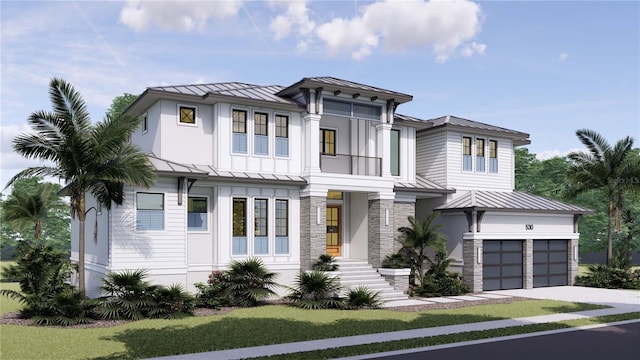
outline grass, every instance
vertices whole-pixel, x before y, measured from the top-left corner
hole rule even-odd
[[[9,325],[0,325],[0,358],[79,359],[85,358],[114,359],[142,358],[191,353],[308,340],[465,323],[595,309],[600,306],[555,301],[525,300],[508,304],[480,305],[454,309],[417,312],[401,312],[385,310],[371,310],[351,311],[329,310],[308,311],[286,306],[267,306],[236,310],[226,315],[207,317],[193,317],[175,320],[145,320],[107,328],[76,329],[72,328],[55,328]],[[2,312],[14,311],[20,306],[14,300],[2,297]],[[0,286],[18,288],[15,284],[5,283]]]

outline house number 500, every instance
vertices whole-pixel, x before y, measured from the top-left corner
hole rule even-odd
[[[534,228],[533,224],[525,224],[525,230],[533,230],[533,226]]]

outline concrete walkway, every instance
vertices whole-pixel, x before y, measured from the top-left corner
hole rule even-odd
[[[464,324],[382,333],[280,344],[209,352],[156,358],[166,360],[214,359],[218,360],[229,359],[239,359],[327,349],[331,348],[427,337],[452,334],[464,332],[488,330],[509,327],[554,322],[625,313],[640,311],[640,291],[600,289],[567,286],[562,287],[526,289],[490,292],[459,297],[449,297],[440,299],[460,301],[474,301],[494,297],[505,297],[514,296],[537,299],[545,299],[598,304],[612,306],[611,308],[571,313],[557,314]],[[414,305],[403,303],[395,306]],[[437,302],[432,299],[426,300]]]

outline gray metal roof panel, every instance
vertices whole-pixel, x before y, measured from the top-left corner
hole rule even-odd
[[[363,84],[327,76],[322,77],[307,77],[281,90],[277,95],[287,95],[293,92],[298,92],[300,87],[307,85],[312,86],[324,86],[351,89],[351,90],[383,95],[389,98],[394,98],[400,102],[405,102],[410,101],[413,97],[410,95],[394,91]]]
[[[529,134],[514,130],[501,127],[480,122],[449,115],[440,117],[433,119],[427,120],[425,121],[433,125],[431,127],[438,127],[442,126],[451,125],[481,130],[485,130],[505,133],[518,136],[525,137],[529,137]]]
[[[446,193],[453,193],[456,191],[453,189],[449,189],[427,178],[422,176],[416,175],[416,181],[415,183],[400,181],[396,181],[394,185],[395,188],[405,190],[413,190],[423,192]]]
[[[149,90],[162,91],[172,93],[187,95],[203,96],[210,95],[220,95],[233,96],[247,99],[298,105],[297,103],[287,98],[281,97],[275,94],[284,88],[283,86],[273,85],[266,86],[242,83],[234,82],[228,82],[226,83],[218,83],[202,84],[184,85],[170,86],[152,87],[148,88]]]

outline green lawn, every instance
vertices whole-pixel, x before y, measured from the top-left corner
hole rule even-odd
[[[7,325],[0,325],[0,359],[32,358],[45,359],[70,359],[93,358],[107,359],[140,358],[180,354],[335,337],[466,323],[565,312],[580,311],[598,308],[598,306],[554,301],[524,300],[508,304],[471,306],[463,308],[444,310],[433,310],[414,313],[383,310],[346,311],[330,310],[307,311],[285,306],[268,306],[236,310],[226,315],[206,317],[193,317],[176,320],[145,320],[107,328],[83,329],[55,328]],[[1,297],[2,312],[13,311],[19,307],[12,299]],[[4,283],[1,288],[17,288],[15,284]]]

